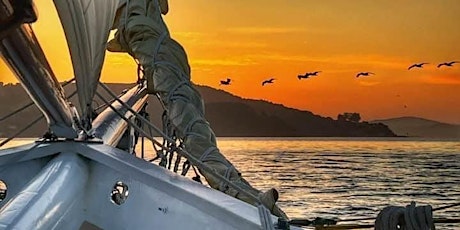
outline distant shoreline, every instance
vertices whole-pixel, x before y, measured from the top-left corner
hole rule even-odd
[[[283,138],[371,138],[375,137],[392,138],[422,138],[455,140],[460,138],[460,126],[417,117],[401,117],[370,121],[353,120],[345,118],[339,119],[339,115],[345,116],[346,112],[338,115],[337,119],[321,116],[310,112],[287,107],[283,105],[261,100],[244,99],[222,90],[204,86],[195,86],[205,100],[206,117],[217,137],[225,138],[247,137],[260,138],[278,137]],[[11,117],[8,121],[3,121],[0,131],[0,137],[8,137],[18,132],[23,126],[39,116],[40,112],[35,106],[22,111],[18,116]],[[4,110],[1,114],[16,110],[19,102],[30,100],[20,85],[5,85],[0,88],[0,104]],[[158,127],[162,127],[162,108],[157,99],[152,97],[146,110],[151,116],[151,122]],[[42,120],[21,136],[27,138],[35,138],[41,136],[48,129],[46,121]],[[129,84],[116,84],[112,83],[107,85],[115,92],[120,92],[129,87]],[[71,83],[69,91],[75,90],[75,85]],[[78,105],[78,101],[72,101],[73,104]],[[356,112],[351,114],[360,114]]]

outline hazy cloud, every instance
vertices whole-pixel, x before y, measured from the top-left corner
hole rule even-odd
[[[359,81],[359,84],[363,86],[368,87],[375,86],[381,84],[381,82],[373,81]]]
[[[432,75],[426,76],[422,78],[422,82],[430,84],[443,85],[460,85],[460,74],[451,74],[453,75],[448,75],[434,76]]]
[[[368,66],[372,65],[379,66],[384,66],[387,68],[401,69],[405,69],[408,62],[397,57],[393,57],[372,55],[351,55],[329,56],[299,55],[279,54],[269,53],[267,54],[256,54],[251,56],[252,58],[257,59],[264,59],[280,61],[299,62],[315,62],[336,64],[345,65],[355,65]]]

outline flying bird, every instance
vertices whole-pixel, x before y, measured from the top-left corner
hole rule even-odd
[[[376,74],[375,73],[369,72],[361,72],[357,74],[356,77],[359,78],[361,76],[368,76],[372,74]]]
[[[437,67],[438,68],[442,67],[443,66],[453,67],[452,66],[453,64],[458,63],[460,62],[454,61],[450,61],[452,62],[447,62],[438,64]]]
[[[219,85],[230,85],[231,80],[232,79],[228,78],[224,81],[225,80],[221,80]]]
[[[304,75],[299,75],[297,76],[299,80],[303,79],[307,79],[311,76],[307,73]]]
[[[316,75],[322,71],[316,71],[314,72],[306,73],[306,75],[313,76],[318,76]]]
[[[306,75],[298,75],[298,79],[301,80],[303,78],[307,79],[311,76],[318,76],[317,74],[321,72],[322,71],[317,71],[313,72],[308,72],[304,74]]]
[[[264,84],[270,84],[275,82],[272,82],[276,79],[274,78],[270,78],[272,79],[265,80],[262,82],[262,86],[266,85]]]
[[[409,67],[408,66],[408,70],[409,70],[416,67],[419,68],[423,68],[423,65],[428,64],[430,63],[417,63],[415,64],[414,64]]]

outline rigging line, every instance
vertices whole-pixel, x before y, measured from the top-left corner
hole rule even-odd
[[[145,157],[145,138],[142,134],[141,139],[141,158],[144,159]]]
[[[96,94],[103,102],[107,104],[107,106],[113,110],[116,114],[134,128],[148,139],[155,143],[155,144],[163,150],[168,151],[170,150],[149,135],[143,130],[123,115],[115,108],[110,104],[108,104],[108,101],[104,98],[101,96],[99,92],[96,92]],[[129,112],[135,111],[131,109],[132,111]],[[121,100],[120,101],[117,100],[119,103]]]
[[[362,218],[358,218],[342,219],[338,219],[337,222],[350,222],[355,221],[370,220],[374,220],[377,218],[373,217],[364,217]]]
[[[8,138],[4,140],[0,143],[0,147],[1,147],[6,144],[13,139],[20,135],[24,132],[26,131],[37,123],[44,117],[43,113],[42,115],[27,125],[22,129]],[[74,91],[73,93],[69,95],[66,99],[70,99],[71,98],[75,95],[76,95],[77,91]]]
[[[101,105],[94,109],[94,111],[100,110],[101,109],[105,107],[106,109],[107,105],[107,103],[106,105],[105,103]],[[119,95],[115,97],[118,98],[125,94],[127,90],[126,89],[124,90],[119,94],[117,94]],[[112,104],[115,100],[116,99],[111,99],[110,101],[109,99],[109,104]]]
[[[158,128],[149,121],[143,117],[141,116],[128,105],[117,97],[106,85],[101,82],[99,82],[99,85],[109,93],[109,95],[113,97],[113,99],[120,103],[121,105],[127,109],[137,117],[143,122],[144,122],[153,129],[154,129],[156,133],[160,134],[163,138],[170,142],[175,142],[175,140],[174,140],[165,134]],[[163,149],[166,150],[168,149]]]
[[[135,124],[131,121],[126,118],[110,104],[107,105],[124,120],[133,127],[152,141],[156,143],[164,150],[169,151],[175,150],[179,153],[185,156],[191,163],[195,165],[199,168],[209,173],[213,176],[226,183],[232,187],[239,192],[247,196],[255,202],[261,204],[260,199],[247,191],[242,189],[237,185],[225,177],[215,172],[213,169],[206,165],[200,160],[189,153],[183,149],[179,148],[171,149],[162,145],[156,140],[152,137],[148,135],[145,131],[141,129]],[[171,138],[169,137],[160,130],[154,125],[146,119],[140,115],[130,107],[123,101],[116,97],[116,96],[106,85],[101,82],[99,82],[102,88],[103,88],[119,103],[126,109],[132,113],[142,121],[146,123],[150,127],[151,127],[159,134],[165,139],[172,143],[176,142]],[[97,96],[107,104],[108,102],[96,91]]]
[[[224,182],[228,185],[236,190],[240,193],[248,197],[257,204],[262,204],[259,198],[254,195],[248,191],[244,190],[239,186],[225,177],[219,174],[213,169],[202,162],[197,158],[188,153],[186,150],[180,148],[170,149],[162,145],[156,140],[151,136],[149,135],[137,125],[127,118],[122,115],[119,111],[110,104],[108,106],[121,118],[138,131],[138,132],[143,134],[148,139],[158,144],[161,149],[168,151],[172,151],[174,150],[183,155],[193,164],[202,170],[210,174],[214,177]],[[133,110],[124,102],[117,98],[117,101],[136,116],[142,118],[138,113]],[[171,139],[168,137],[151,123],[145,120],[147,125],[155,127],[163,137],[164,138]],[[108,103],[106,99],[101,96],[97,91],[96,94],[97,96],[106,103]]]
[[[154,142],[151,142],[153,147],[155,151],[157,156],[150,160],[149,160],[150,162],[154,161],[158,159],[161,159],[159,163],[160,166],[165,167],[166,165],[165,157],[162,150],[158,149]],[[153,136],[152,129],[149,125],[148,127],[149,135],[152,136]],[[151,121],[150,120],[150,118],[147,112],[146,116],[147,120]],[[142,124],[144,124],[143,122]]]
[[[0,143],[0,147],[1,147],[6,144],[10,141],[18,136],[33,126],[37,123],[43,118],[44,118],[44,115],[42,115],[30,123],[22,129],[17,132],[10,137],[6,139]]]
[[[33,101],[29,103],[20,108],[17,109],[9,114],[8,114],[5,116],[0,118],[0,122],[7,119],[12,116],[26,109],[32,105],[34,105],[34,103]],[[75,80],[75,78],[73,78],[70,80],[65,82],[60,86],[64,87],[69,84]]]
[[[453,207],[460,206],[460,202],[452,204],[449,205],[443,206],[437,208],[433,208],[432,211],[437,211],[447,209]]]
[[[5,116],[0,118],[0,122],[7,119],[12,116],[15,115],[20,112],[26,109],[32,105],[34,105],[34,102],[33,101],[16,110]]]
[[[176,143],[176,140],[175,140],[167,135],[148,120],[139,114],[135,111],[128,105],[117,97],[114,92],[103,83],[99,81],[99,85],[115,100],[119,103],[126,109],[132,113],[149,127],[149,129],[150,133],[152,129],[158,134],[160,134],[163,138],[165,140],[170,143]],[[161,150],[164,150],[168,152],[176,150],[169,147],[170,146],[166,147],[165,148],[164,143],[162,144],[155,140],[152,140],[153,143],[160,147]],[[96,92],[100,98],[102,100],[108,105],[109,105],[105,98],[101,98],[103,97],[97,92]],[[117,111],[115,111],[119,116],[123,118],[125,116],[120,115]]]
[[[96,111],[101,109],[107,107],[107,104],[103,104],[101,105],[100,105],[94,109]],[[109,102],[110,104],[114,102],[115,100],[116,99],[111,99]]]
[[[163,139],[171,144],[170,146],[166,147],[165,148],[165,143],[162,144],[155,140],[153,141],[152,142],[160,147],[160,149],[165,151],[167,152],[171,152],[170,157],[174,151],[178,149],[175,145],[172,145],[172,143],[176,143],[176,140],[172,138],[166,134],[154,125],[148,120],[135,111],[128,105],[117,97],[114,92],[103,83],[99,81],[99,85],[115,100],[119,103],[126,109],[132,113],[144,123],[149,127],[149,129],[150,133],[152,129],[158,134],[162,136]],[[187,153],[186,158],[187,156],[188,159],[190,154]],[[98,96],[101,97],[101,95],[97,92]],[[106,100],[105,98],[101,98],[101,100]],[[122,117],[124,117],[118,113],[117,114]],[[142,132],[142,134],[147,134],[144,132]],[[259,202],[258,201],[257,198],[255,201]],[[109,105],[106,101],[104,102]],[[157,152],[158,154],[158,149]]]

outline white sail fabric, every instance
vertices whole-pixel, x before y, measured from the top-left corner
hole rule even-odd
[[[54,0],[55,5],[64,29],[72,61],[77,88],[82,117],[87,126],[89,121],[87,119],[91,112],[90,107],[96,90],[104,60],[105,55],[106,45],[111,27],[113,23],[116,11],[120,0]]]

